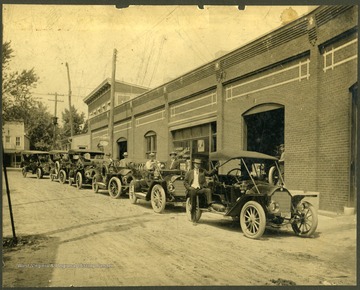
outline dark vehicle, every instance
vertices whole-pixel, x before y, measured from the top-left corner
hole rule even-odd
[[[157,213],[162,213],[164,210],[167,203],[177,206],[185,206],[186,198],[183,188],[183,183],[185,172],[181,170],[177,170],[163,169],[164,165],[158,163],[153,171],[148,171],[144,170],[141,172],[142,178],[138,179],[134,179],[130,182],[129,195],[130,202],[135,204],[139,198],[147,201],[151,201],[152,208]]]
[[[69,164],[67,151],[61,150],[50,150],[49,153],[50,173],[50,177],[51,181],[53,181],[58,180],[62,185],[66,182],[68,174],[68,168],[67,164]]]
[[[68,151],[69,163],[69,185],[76,184],[77,189],[81,189],[85,185],[91,185],[94,177],[100,164],[104,161],[104,152],[84,149],[71,149]]]
[[[205,196],[199,196],[195,216],[191,218],[191,200],[187,195],[186,207],[187,215],[190,221],[197,222],[200,218],[203,211],[212,212],[231,217],[235,220],[239,220],[241,228],[246,237],[255,239],[259,238],[263,235],[266,226],[279,227],[290,224],[294,232],[298,235],[304,237],[309,237],[315,232],[318,222],[317,212],[312,204],[304,200],[305,197],[316,197],[316,195],[294,195],[286,189],[283,181],[281,175],[279,175],[280,182],[277,185],[269,184],[269,170],[274,164],[279,172],[278,158],[256,152],[246,151],[230,152],[223,151],[209,154],[212,161],[226,161],[220,165],[227,174],[217,174],[209,185],[212,190],[214,203],[208,208]]]
[[[32,174],[36,174],[37,178],[39,179],[46,175],[50,175],[49,154],[47,151],[25,150],[21,152],[21,161],[22,173],[23,177],[26,177],[28,172],[31,172]]]
[[[109,195],[113,198],[118,198],[122,195],[128,192],[130,182],[133,178],[133,169],[126,167],[120,167],[120,161],[118,160],[109,159],[109,160],[104,161],[98,169],[96,174],[94,175],[92,185],[93,190],[97,193],[100,189],[104,189],[108,190]]]

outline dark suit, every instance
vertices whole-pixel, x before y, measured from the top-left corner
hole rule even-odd
[[[194,169],[191,170],[186,173],[184,181],[184,185],[190,196],[192,206],[191,211],[192,219],[194,220],[195,215],[196,211],[196,196],[200,194],[205,194],[207,198],[207,202],[209,205],[212,201],[212,195],[211,191],[207,186],[206,180],[205,176],[210,176],[214,174],[216,172],[217,168],[209,172],[203,169],[199,168],[199,172],[198,177],[199,188],[196,188],[192,187],[192,185],[194,181]]]

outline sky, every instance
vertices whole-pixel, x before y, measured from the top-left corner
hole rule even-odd
[[[103,81],[107,78],[111,78],[113,51],[117,49],[116,79],[150,88],[154,88],[213,60],[218,57],[218,52],[230,52],[282,26],[290,12],[291,18],[306,14],[317,7],[311,6],[247,6],[243,11],[234,6],[205,6],[203,10],[195,6],[133,6],[123,9],[105,5],[25,5],[5,4],[3,8],[3,41],[10,41],[14,54],[10,64],[10,70],[17,71],[33,68],[39,77],[38,85],[33,91],[33,97],[44,102],[51,114],[55,113],[54,93],[58,93],[57,116],[61,118],[61,112],[68,107],[68,79],[66,63],[68,63],[71,83],[72,103],[78,110],[88,116],[87,107],[83,99]]]

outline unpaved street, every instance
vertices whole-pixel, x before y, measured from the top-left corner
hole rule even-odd
[[[17,247],[3,247],[3,287],[39,286],[43,287],[94,286],[142,286],[241,285],[356,285],[356,220],[354,216],[343,216],[333,217],[319,216],[318,230],[313,238],[306,239],[294,236],[290,226],[281,230],[267,230],[261,240],[252,240],[244,237],[238,225],[219,215],[205,213],[196,227],[186,219],[185,208],[169,207],[163,215],[154,213],[150,204],[142,201],[135,205],[131,204],[127,198],[111,199],[106,191],[96,194],[90,188],[79,190],[66,184],[62,185],[47,178],[39,180],[30,174],[24,179],[19,171],[8,171],[16,230],[19,241]],[[11,237],[11,228],[6,193],[3,182],[3,237]]]

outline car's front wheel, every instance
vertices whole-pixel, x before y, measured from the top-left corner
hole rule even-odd
[[[43,177],[43,172],[42,168],[38,167],[40,168],[37,168],[36,173],[37,178],[40,179]]]
[[[166,196],[164,188],[161,185],[157,184],[155,185],[154,185],[151,191],[151,202],[153,210],[157,213],[160,213],[164,211],[166,204]]]
[[[245,236],[249,238],[256,239],[260,238],[263,234],[265,230],[266,223],[266,219],[265,212],[262,206],[258,202],[254,201],[248,201],[243,207],[240,214],[240,225],[243,232]]]
[[[122,184],[121,186],[121,181],[116,177],[112,177],[109,182],[108,189],[108,190],[110,197],[115,198],[119,198],[121,194]]]
[[[66,175],[66,174],[65,170],[61,169],[59,172],[59,181],[61,184],[65,184],[67,176]]]
[[[292,224],[292,228],[293,230],[298,236],[307,237],[311,236],[315,231],[317,227],[318,223],[318,218],[317,213],[315,209],[312,205],[305,203],[303,208],[295,213],[295,218],[293,223]]]
[[[196,208],[195,212],[195,216],[196,217],[192,218],[191,211],[192,207],[191,198],[189,197],[187,197],[186,202],[186,215],[189,221],[194,222],[198,222],[200,220],[202,213],[198,205]],[[198,200],[198,197],[197,198]]]
[[[83,180],[81,172],[77,172],[76,177],[76,185],[78,189],[81,189],[82,187]]]
[[[137,197],[135,195],[135,182],[133,179],[130,183],[129,188],[129,199],[132,204],[135,204],[137,201]]]

